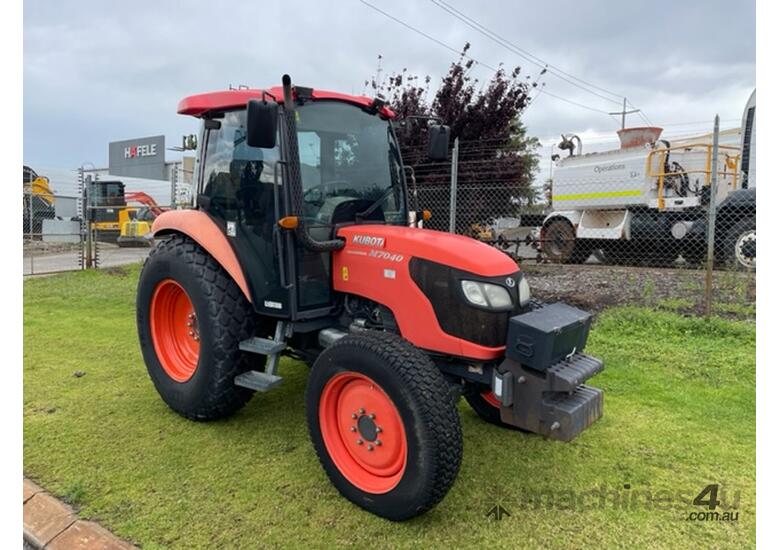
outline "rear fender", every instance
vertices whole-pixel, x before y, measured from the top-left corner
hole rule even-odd
[[[171,210],[163,213],[156,218],[152,226],[152,233],[156,237],[178,233],[184,234],[192,239],[208,252],[225,270],[237,284],[246,298],[251,303],[251,298],[248,285],[235,252],[219,226],[205,213],[199,210]]]

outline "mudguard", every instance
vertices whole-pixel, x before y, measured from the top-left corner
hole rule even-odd
[[[156,218],[152,226],[152,232],[155,237],[176,233],[187,235],[203,248],[220,264],[236,283],[251,304],[251,298],[248,285],[235,252],[219,226],[204,212],[197,210],[171,210],[163,213]]]

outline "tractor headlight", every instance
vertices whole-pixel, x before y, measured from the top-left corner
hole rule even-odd
[[[530,301],[531,297],[530,287],[525,277],[522,277],[518,284],[518,300],[521,307],[526,305]]]
[[[494,310],[508,310],[512,308],[512,300],[508,290],[504,287],[499,285],[477,281],[463,280],[461,284],[462,291],[467,301],[474,305]]]

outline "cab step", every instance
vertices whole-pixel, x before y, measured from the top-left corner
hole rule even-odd
[[[282,351],[286,348],[286,341],[279,342],[264,338],[254,337],[241,341],[239,344],[239,348],[243,351],[269,356],[280,353]]]
[[[242,373],[234,378],[235,385],[257,391],[266,392],[282,383],[283,378],[277,375],[277,371],[281,354],[286,349],[287,323],[279,320],[276,325],[274,339],[254,337],[239,342],[239,349],[246,352],[267,356],[264,372],[253,370]]]
[[[235,377],[234,381],[235,385],[257,391],[264,392],[274,388],[282,382],[283,378],[276,375],[258,371],[247,371]]]

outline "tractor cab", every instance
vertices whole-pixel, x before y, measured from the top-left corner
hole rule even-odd
[[[222,227],[241,261],[256,311],[267,315],[300,318],[320,317],[333,306],[330,253],[344,243],[336,238],[336,229],[345,225],[366,223],[405,226],[409,221],[405,176],[392,121],[393,113],[379,102],[297,87],[294,91],[294,109],[281,103],[283,92],[279,87],[265,92],[242,90],[185,98],[178,111],[203,118],[197,182],[197,205]],[[278,223],[282,218],[295,219],[298,239]]]

